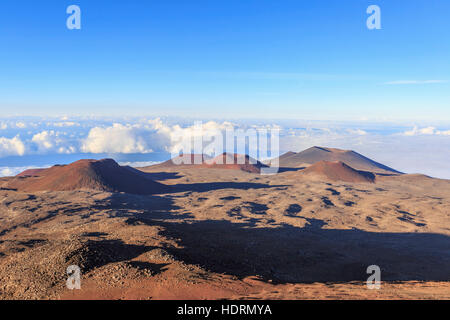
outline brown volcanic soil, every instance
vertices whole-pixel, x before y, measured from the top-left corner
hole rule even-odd
[[[369,171],[370,172],[386,174],[399,174],[400,172],[370,159],[354,151],[331,148],[319,147],[315,146],[298,153],[293,152],[289,152],[282,155],[279,158],[280,167],[293,168],[313,164],[322,161],[340,161],[357,170]]]
[[[34,192],[0,190],[0,298],[7,299],[243,299],[450,299],[450,181],[435,179],[420,175],[377,176],[377,183],[358,183],[317,179],[311,175],[288,172],[267,176],[242,171],[212,168],[182,167],[160,168],[146,168],[146,176],[172,187],[167,193],[155,195],[138,195],[89,190]],[[73,263],[82,268],[82,290],[70,291],[65,286],[66,268]],[[382,290],[368,290],[364,282],[367,278],[366,267],[373,264],[381,266]],[[0,179],[0,187],[10,183],[12,179]]]
[[[340,161],[330,162],[332,161],[321,161],[312,165],[301,171],[299,171],[303,174],[312,175],[318,175],[322,178],[334,181],[353,182],[358,183],[365,182],[369,182],[373,183],[375,180],[375,175],[372,173],[364,171],[359,171],[352,168],[344,163]]]
[[[121,167],[113,159],[104,159],[102,160],[81,160],[68,165],[59,166],[54,166],[48,169],[42,169],[36,172],[39,174],[35,176],[36,171],[30,172],[25,171],[9,182],[5,187],[28,192],[47,191],[97,190],[116,192],[124,192],[138,194],[152,194],[167,191],[167,187],[162,184],[153,181],[148,178],[140,171],[127,167]]]

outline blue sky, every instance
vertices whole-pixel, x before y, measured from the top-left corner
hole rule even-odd
[[[339,119],[344,120],[376,119],[387,120],[450,120],[450,0],[415,0],[285,1],[234,1],[145,1],[141,0],[117,1],[95,0],[83,1],[41,1],[3,0],[0,12],[0,108],[2,116],[23,115],[142,115],[229,118]],[[66,29],[66,8],[72,4],[79,5],[82,12],[82,30]],[[366,8],[371,4],[380,5],[382,30],[368,30],[366,26]]]
[[[120,162],[138,165],[168,159],[174,146],[170,138],[173,131],[189,133],[195,120],[214,121],[211,126],[221,128],[229,125],[228,120],[237,128],[253,125],[279,125],[282,129],[280,140],[281,151],[298,151],[317,145],[354,150],[403,172],[417,172],[450,179],[450,19],[450,0],[229,0],[225,1],[213,0],[130,0],[126,1],[96,0],[4,0],[0,9],[0,176],[16,174],[25,168],[71,162],[78,159],[111,157]],[[75,4],[81,7],[81,30],[67,30],[67,7]],[[381,30],[369,30],[366,25],[368,5],[378,5],[381,9]]]

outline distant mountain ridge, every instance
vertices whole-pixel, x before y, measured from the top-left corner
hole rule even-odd
[[[56,165],[47,169],[33,169],[24,171],[6,183],[2,187],[28,192],[47,191],[97,190],[111,192],[122,192],[136,194],[151,194],[167,192],[170,187],[152,180],[143,168],[137,169],[125,166],[121,166],[111,159],[101,160],[80,160],[68,165]],[[320,147],[313,147],[300,152],[288,152],[278,158],[280,168],[294,168],[302,174],[310,174],[319,175],[327,179],[354,182],[375,182],[375,175],[397,175],[401,172],[374,161],[354,151]],[[152,169],[181,168],[195,168],[236,170],[258,174],[263,172],[267,165],[245,154],[228,153],[224,152],[214,158],[201,154],[187,154],[181,155],[158,165],[147,167]]]
[[[150,168],[164,168],[181,166],[180,167],[192,166],[199,168],[224,169],[239,170],[251,173],[260,173],[262,168],[266,168],[268,166],[249,156],[244,154],[228,153],[225,152],[213,158],[204,154],[183,154],[159,164],[147,167]]]
[[[278,158],[280,167],[291,168],[300,167],[306,165],[311,165],[321,161],[332,161],[330,162],[338,161],[342,162],[356,170],[360,170],[372,172],[380,174],[401,174],[401,172],[382,164],[368,158],[352,150],[343,150],[339,149],[314,146],[298,153],[290,151],[282,155]]]

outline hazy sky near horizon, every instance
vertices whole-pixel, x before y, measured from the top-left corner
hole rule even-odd
[[[202,121],[203,132],[196,132],[195,123],[188,119],[172,118],[118,117],[80,118],[30,117],[0,118],[0,176],[14,175],[28,168],[46,167],[56,164],[67,164],[80,159],[92,159],[112,158],[120,163],[135,166],[143,166],[169,159],[174,153],[185,152],[176,137],[204,136],[203,151],[194,151],[198,153],[209,153],[211,145],[210,137],[212,133],[220,133],[223,137],[226,129],[273,128],[279,129],[279,154],[289,151],[297,152],[313,146],[320,146],[354,150],[374,160],[406,173],[422,173],[436,177],[450,179],[450,124],[421,126],[422,125],[371,122],[307,121],[303,120],[263,121],[242,120],[238,121]],[[235,152],[228,147],[224,150],[215,150],[214,156],[224,152]],[[252,144],[246,152],[255,151],[258,145]],[[271,150],[271,156],[276,156],[277,150]],[[260,160],[268,159],[263,153]]]
[[[203,1],[167,0],[163,1],[49,0],[4,0],[0,10],[0,112],[2,116],[25,115],[139,115],[209,117],[361,120],[365,119],[398,120],[450,120],[450,0],[400,0],[302,1],[298,0],[258,1],[251,0]],[[81,30],[67,30],[66,25],[66,7],[75,3],[81,7]],[[371,3],[381,7],[381,30],[368,30],[366,9]]]

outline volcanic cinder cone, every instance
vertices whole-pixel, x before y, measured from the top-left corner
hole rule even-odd
[[[151,194],[163,192],[167,190],[167,186],[151,180],[145,176],[145,173],[125,167],[119,166],[113,159],[105,159],[101,160],[80,160],[69,165],[55,166],[35,172],[24,172],[8,183],[8,187],[15,188],[19,190],[28,192],[41,191],[61,191],[84,190],[96,190],[112,192],[121,192],[137,194]],[[37,175],[38,176],[30,176],[30,174]]]
[[[361,170],[385,174],[398,174],[402,173],[398,171],[382,164],[374,161],[354,151],[320,147],[315,146],[298,153],[292,152],[286,153],[279,157],[280,167],[297,167],[316,163],[320,161],[340,161],[357,170]]]
[[[341,181],[359,183],[364,182],[368,182],[373,183],[375,180],[375,175],[369,172],[356,170],[351,167],[340,161],[321,161],[316,163],[301,171],[302,174],[313,175],[317,175],[333,181]]]

